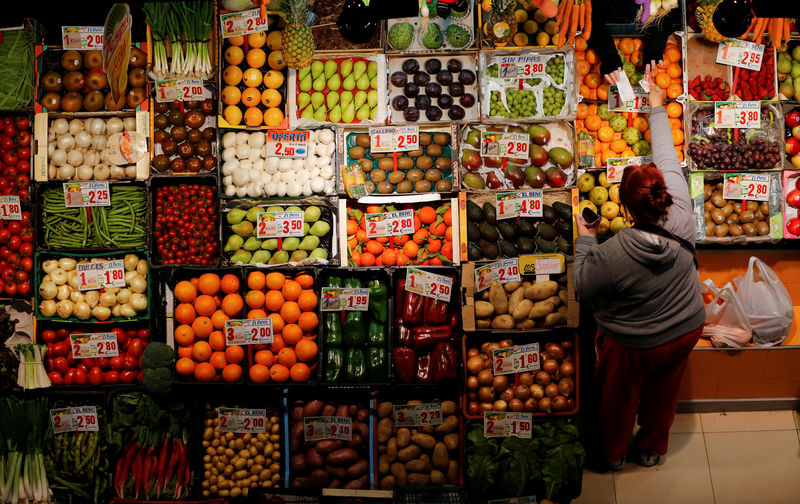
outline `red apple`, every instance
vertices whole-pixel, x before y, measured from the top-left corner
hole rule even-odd
[[[793,137],[791,137],[786,140],[785,144],[785,148],[786,154],[790,155],[794,155],[800,152],[800,140]]]
[[[786,200],[787,204],[794,208],[800,208],[800,190],[795,189],[787,194]]]
[[[793,128],[797,126],[800,125],[800,109],[794,109],[787,114],[785,118],[786,127]]]
[[[796,217],[791,219],[790,219],[788,223],[786,224],[786,228],[788,232],[795,236],[800,236],[800,218]]]

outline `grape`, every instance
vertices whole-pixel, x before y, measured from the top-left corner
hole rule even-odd
[[[497,78],[498,76],[498,68],[497,64],[493,63],[493,64],[489,65],[486,70],[486,74],[487,76]]]
[[[549,86],[543,89],[543,103],[542,107],[543,111],[546,116],[558,116],[563,108],[565,104],[566,95],[565,91],[559,89],[553,86]]]
[[[547,61],[545,69],[547,74],[549,74],[556,84],[563,84],[564,80],[564,75],[565,67],[564,60],[563,56],[557,56]]]

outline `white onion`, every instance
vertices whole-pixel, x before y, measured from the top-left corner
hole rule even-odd
[[[55,298],[58,292],[58,287],[51,281],[47,281],[41,283],[39,287],[39,293],[42,298],[46,300],[53,299]]]
[[[238,187],[244,187],[248,184],[249,180],[249,171],[244,169],[240,168],[232,174],[234,184]]]
[[[123,264],[125,271],[131,271],[135,270],[139,260],[138,256],[134,254],[126,254],[123,259]]]
[[[119,303],[127,303],[129,300],[132,293],[130,289],[126,288],[120,290],[117,294],[117,299]]]
[[[129,303],[125,303],[120,305],[120,309],[119,311],[121,316],[125,318],[132,318],[136,316],[136,310]]]
[[[130,300],[130,305],[137,311],[143,311],[147,309],[148,304],[147,297],[140,293],[133,293]]]
[[[65,134],[60,137],[57,141],[58,148],[65,151],[69,151],[75,147],[75,141],[74,137],[70,134]]]
[[[121,167],[114,165],[113,164],[110,168],[110,174],[111,178],[118,179],[123,177],[125,173],[125,170]]]
[[[68,164],[75,166],[80,166],[83,162],[83,155],[81,151],[77,150],[70,150],[67,154],[67,160]]]
[[[48,143],[48,156],[52,158],[52,157],[55,152],[57,148],[56,142],[54,141]]]
[[[261,150],[257,149],[252,149],[251,147],[250,151],[250,155],[248,156],[248,160],[252,162],[254,162],[262,159],[262,157]]]
[[[89,149],[84,153],[83,158],[83,162],[88,165],[93,166],[97,166],[100,162],[100,155],[98,151],[93,149]]]
[[[236,134],[236,142],[234,142],[238,145],[246,145],[249,139],[249,134],[246,132],[239,132],[237,133]]]
[[[84,300],[84,296],[81,292],[77,290],[73,290],[70,294],[69,298],[73,303],[77,303]]]
[[[138,274],[135,270],[126,271],[125,274],[125,284],[126,286],[130,286],[131,282]]]
[[[99,303],[101,306],[110,307],[116,304],[116,294],[107,291],[99,295]]]
[[[94,178],[97,180],[107,180],[110,175],[110,170],[107,165],[103,164],[97,164],[94,169]]]
[[[84,164],[77,168],[77,178],[80,180],[91,180],[93,175],[93,171],[92,167]]]
[[[102,151],[106,148],[107,144],[107,140],[108,140],[106,136],[102,134],[96,135],[92,138],[92,147],[98,151]]]
[[[72,316],[74,309],[74,303],[67,299],[58,302],[56,306],[57,310],[57,313],[60,318],[68,318]]]
[[[59,179],[68,180],[73,178],[75,174],[75,169],[72,165],[66,164],[57,169],[57,178]]]
[[[310,186],[310,182],[307,181],[302,184],[302,194],[305,196],[309,196],[313,193]]]
[[[80,130],[75,136],[75,140],[77,145],[84,148],[88,148],[92,142],[92,135],[88,132],[84,130]]]
[[[310,179],[314,178],[319,177],[320,172],[320,168],[318,166],[314,166],[312,169],[308,170],[308,175]]]
[[[250,180],[253,181],[259,180],[261,175],[261,171],[251,166],[248,171]]]
[[[58,175],[58,170],[52,163],[48,165],[48,179],[56,179]]]
[[[91,122],[87,125],[87,129],[91,135],[100,135],[104,134],[105,130],[105,120],[98,118],[91,120]]]
[[[266,195],[270,196],[274,196],[277,194],[278,188],[278,183],[274,181],[265,184]]]
[[[140,276],[146,279],[148,271],[148,264],[146,260],[144,259],[139,259],[135,269]]]
[[[136,118],[134,117],[127,117],[123,119],[124,130],[127,131],[135,131],[136,129]]]
[[[222,137],[222,142],[223,148],[227,149],[236,145],[236,132],[227,132]]]
[[[56,149],[51,157],[51,160],[54,166],[59,167],[67,163],[67,151],[60,149]]]
[[[63,257],[58,260],[58,267],[64,271],[69,272],[76,269],[76,264],[77,264],[76,260],[70,257]]]
[[[42,265],[42,268],[45,273],[49,275],[52,271],[58,268],[58,261],[54,259],[49,259],[51,260],[45,260]]]
[[[106,128],[109,135],[117,133],[123,131],[124,125],[123,120],[117,117],[111,117],[106,123]]]
[[[252,197],[256,197],[261,194],[260,193],[260,186],[258,186],[255,182],[251,182],[246,186],[247,196]]]
[[[99,300],[100,295],[98,291],[94,290],[85,291],[84,300],[90,308],[94,308],[97,304]]]
[[[75,135],[76,133],[85,129],[83,121],[79,119],[72,119],[69,123],[69,132],[71,135]]]
[[[111,309],[111,315],[116,318],[120,318],[121,314],[120,310],[121,304],[115,304]]]
[[[332,167],[328,165],[320,168],[320,176],[325,179],[328,180],[333,178],[334,174],[334,172]]]
[[[69,285],[68,284],[58,285],[58,290],[57,292],[56,299],[60,300],[69,299],[70,297],[71,292],[72,292]]]
[[[59,135],[63,135],[69,132],[69,123],[66,119],[62,118],[58,118],[52,122],[51,127],[52,131]]]
[[[51,299],[45,299],[40,303],[39,308],[41,314],[45,317],[53,317],[56,313],[57,310],[55,301]]]
[[[137,173],[137,169],[136,165],[130,165],[126,167],[125,166],[124,173],[125,171],[125,176],[131,178],[135,178]]]
[[[105,306],[97,305],[92,310],[92,315],[99,320],[103,321],[109,318],[111,314],[111,310]]]
[[[89,305],[84,301],[80,301],[75,303],[74,310],[75,317],[81,320],[88,320],[91,316],[91,309]]]
[[[57,267],[50,272],[49,273],[50,277],[53,282],[57,285],[62,285],[66,283],[67,279],[67,274],[64,270],[59,267]]]
[[[222,152],[222,158],[223,162],[225,162],[236,159],[236,151],[234,147],[226,149]]]

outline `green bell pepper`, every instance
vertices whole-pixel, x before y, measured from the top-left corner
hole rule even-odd
[[[367,338],[367,324],[364,312],[354,311],[347,311],[345,315],[342,333],[343,333],[343,339],[342,344],[346,347],[362,347],[366,344]],[[344,282],[344,288],[362,288],[361,282],[356,278],[347,278]]]
[[[325,339],[324,341],[326,345],[342,345],[342,325],[340,312],[336,311],[327,312],[326,310],[323,318],[323,322],[325,333]],[[327,282],[326,286],[335,287],[342,287],[342,281],[341,277],[330,277]]]
[[[370,291],[369,306],[369,310],[373,319],[381,323],[385,323],[388,316],[388,288],[384,283],[377,279],[371,279],[368,283],[369,293]]]
[[[325,368],[324,379],[327,382],[338,382],[342,380],[344,368],[344,350],[337,348],[330,348],[326,350]]]
[[[386,344],[386,328],[384,324],[372,319],[368,327],[368,336],[367,334],[368,345],[372,347],[384,347]]]
[[[371,347],[366,350],[367,368],[367,375],[370,381],[376,382],[379,381],[384,381],[386,378],[386,349]]]
[[[349,348],[346,353],[345,358],[345,381],[350,382],[361,382],[365,380],[367,372],[365,355],[362,349],[358,348]]]

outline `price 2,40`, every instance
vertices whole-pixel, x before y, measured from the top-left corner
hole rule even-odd
[[[502,282],[506,282],[507,277],[511,277],[518,276],[519,272],[518,265],[513,265],[498,269],[498,281],[502,283]]]

